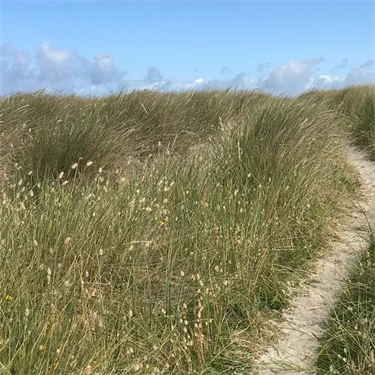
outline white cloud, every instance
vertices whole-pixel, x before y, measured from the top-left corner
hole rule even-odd
[[[375,85],[375,72],[371,71],[371,69],[374,63],[373,60],[368,60],[363,64],[356,68],[350,70],[345,77],[341,77],[328,75],[321,75],[310,79],[309,89],[314,88],[320,89],[341,88],[353,85],[365,84],[366,85],[370,84]]]
[[[229,88],[234,89],[250,88],[249,86],[249,82],[245,81],[246,73],[242,72],[237,74],[231,79],[222,79],[224,80],[215,79],[208,81],[204,88],[209,90],[214,89],[223,89],[225,90]]]
[[[358,67],[350,70],[345,76],[318,73],[316,68],[325,58],[317,58],[306,60],[295,60],[270,70],[270,63],[260,63],[257,68],[261,76],[255,79],[242,72],[235,74],[226,65],[221,68],[221,78],[207,81],[201,77],[192,81],[182,82],[177,82],[164,78],[159,69],[153,66],[149,68],[143,79],[124,79],[126,72],[117,67],[114,58],[109,53],[99,52],[91,61],[74,50],[61,50],[46,42],[41,45],[34,56],[26,51],[17,50],[11,42],[6,42],[1,45],[0,52],[0,95],[14,93],[18,91],[27,92],[45,88],[47,92],[61,92],[65,94],[75,93],[79,95],[105,95],[112,91],[117,92],[123,88],[127,90],[144,89],[163,91],[175,91],[207,89],[252,89],[259,88],[276,94],[282,92],[294,95],[312,88],[324,89],[329,88],[340,88],[348,85],[363,84],[375,84],[374,60],[366,61]],[[340,64],[333,69],[342,69],[347,66],[347,59],[342,59]]]
[[[347,75],[344,81],[344,86],[363,84],[375,84],[375,73],[373,72],[364,72],[362,68],[357,68],[355,69],[351,69]]]
[[[263,73],[258,80],[258,87],[267,90],[277,93],[286,92],[290,94],[297,94],[304,91],[309,85],[313,67],[324,61],[324,58],[313,58],[315,59],[303,60],[298,60],[292,61],[288,64],[279,66],[268,73]]]
[[[169,81],[162,81],[164,80],[150,84],[146,84],[143,82],[142,81],[137,84],[138,85],[133,86],[134,89],[138,89],[143,90],[147,89],[148,90],[158,90],[163,91],[168,90],[171,86],[171,82]]]
[[[145,81],[152,84],[159,82],[163,81],[163,77],[160,71],[155,67],[150,67],[145,78]]]
[[[64,51],[58,50],[52,47],[49,42],[44,42],[46,43],[43,43],[39,50],[39,54],[40,58],[45,59],[47,62],[56,66],[62,66],[67,63],[67,61],[71,55],[68,51]]]
[[[73,50],[61,50],[54,47],[48,42],[43,43],[38,49],[32,61],[30,54],[24,51],[18,51],[11,42],[6,42],[1,45],[0,63],[1,75],[1,80],[0,95],[10,94],[19,91],[27,92],[45,88],[50,92],[75,93],[86,91],[89,93],[116,90],[123,84],[122,80],[126,72],[117,68],[113,57],[105,53],[98,53],[95,57],[92,63],[85,57]],[[100,86],[100,88],[93,90],[92,86]]]
[[[119,82],[124,76],[126,72],[121,72],[117,69],[115,65],[114,60],[111,56],[105,53],[98,53],[95,57],[95,61],[91,73],[91,83],[95,85],[99,85],[108,84],[114,82]]]
[[[74,92],[79,96],[91,96],[93,97],[109,95],[108,94],[110,91],[117,92],[119,88],[117,85],[102,85],[88,84],[88,85],[80,87],[81,88],[76,88]]]
[[[341,88],[343,80],[338,77],[339,76],[323,75],[318,75],[320,76],[310,78],[309,84],[306,87],[306,89],[314,89],[312,88],[319,89]]]
[[[54,47],[48,42],[44,42],[36,52],[34,60],[34,68],[30,72],[33,85],[38,85],[38,88],[45,87],[51,87],[55,90],[59,90],[63,92],[72,92],[77,87],[78,81],[88,81],[94,65],[86,58],[74,50],[60,50]]]
[[[30,60],[29,52],[16,50],[14,46],[9,42],[4,42],[1,47],[1,54],[5,57],[9,59],[15,69],[19,69],[20,70],[26,69],[28,67]]]

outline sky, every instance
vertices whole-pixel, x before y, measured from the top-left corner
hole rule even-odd
[[[375,1],[119,1],[91,1],[87,0],[35,1],[0,0],[0,96],[18,92],[31,92],[43,88],[50,92],[96,96],[106,95],[111,91],[142,89],[155,89],[163,91],[201,89],[261,89],[270,93],[296,95],[312,88],[324,89],[344,87],[355,84],[375,84]]]

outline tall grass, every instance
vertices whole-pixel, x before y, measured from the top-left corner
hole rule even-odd
[[[4,99],[1,104],[3,138],[8,140],[2,158],[7,179],[2,185],[0,248],[0,318],[1,334],[0,365],[3,373],[54,374],[201,373],[249,371],[259,331],[267,317],[280,313],[288,304],[287,286],[308,268],[308,261],[327,245],[331,226],[353,193],[356,181],[343,156],[345,134],[341,113],[309,98],[283,99],[256,93],[215,91],[206,93],[160,94],[153,92],[138,92],[95,100],[37,95],[16,96]]]
[[[317,360],[317,365],[319,369],[319,374],[329,374],[352,375],[356,374],[369,375],[375,372],[374,354],[375,350],[375,314],[374,303],[375,299],[374,290],[375,281],[374,254],[375,245],[373,233],[371,234],[368,249],[364,251],[361,258],[352,270],[349,280],[344,284],[339,301],[332,309],[332,314],[326,328],[326,333],[322,341],[322,347]],[[320,103],[325,102],[328,108],[337,108],[338,112],[344,115],[343,122],[350,131],[350,141],[355,145],[365,150],[371,159],[375,161],[375,88],[371,86],[353,86],[341,90],[319,91],[314,91],[301,95],[299,99],[308,98]]]
[[[1,103],[2,119],[0,130],[3,138],[2,159],[3,168],[11,165],[11,161],[18,162],[25,172],[33,171],[32,181],[37,182],[47,178],[55,178],[63,171],[67,172],[72,164],[80,160],[80,167],[90,160],[104,167],[124,164],[130,156],[147,156],[157,151],[160,144],[178,151],[183,151],[203,140],[207,140],[219,127],[219,117],[225,121],[238,118],[258,102],[267,98],[267,94],[242,92],[222,94],[218,91],[196,92],[177,94],[173,93],[165,94],[145,90],[132,92],[128,94],[122,93],[95,100],[79,98],[74,96],[61,96],[45,95],[41,92],[31,95],[20,94],[4,98]]]
[[[375,86],[353,86],[337,91],[330,91],[326,97],[327,101],[332,104],[341,104],[341,111],[345,114],[354,139],[354,144],[366,150],[371,159],[375,161]]]
[[[364,252],[351,272],[350,278],[344,285],[340,299],[333,309],[317,362],[321,374],[358,375],[356,374],[370,375],[375,373],[375,291],[374,287],[375,283],[375,236],[372,234],[369,241],[369,246]]]
[[[355,127],[354,131],[356,136],[356,143],[364,148],[368,151],[369,155],[374,162],[375,160],[375,92],[373,95],[369,95],[360,106],[360,110],[356,116],[355,121]]]

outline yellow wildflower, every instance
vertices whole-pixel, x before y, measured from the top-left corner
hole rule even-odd
[[[161,220],[160,219],[159,223],[162,227],[164,225],[168,222],[168,218],[166,218]]]

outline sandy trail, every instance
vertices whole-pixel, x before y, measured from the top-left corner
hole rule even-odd
[[[333,249],[329,256],[316,261],[313,269],[315,270],[303,284],[297,297],[292,300],[291,307],[283,313],[283,321],[279,326],[280,333],[278,342],[272,347],[267,348],[263,355],[256,360],[254,374],[261,375],[278,374],[282,375],[291,374],[306,375],[315,374],[314,365],[320,344],[319,339],[323,332],[320,324],[327,319],[331,308],[340,289],[340,284],[348,275],[348,270],[355,256],[366,244],[366,228],[370,219],[374,225],[375,213],[375,163],[369,162],[363,152],[350,148],[347,156],[349,161],[359,171],[363,197],[351,213],[347,224],[339,226],[336,240],[332,241]]]

